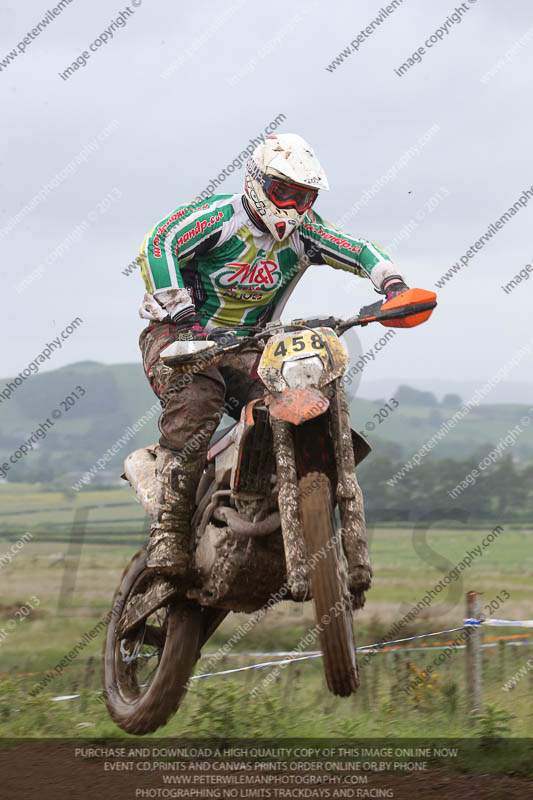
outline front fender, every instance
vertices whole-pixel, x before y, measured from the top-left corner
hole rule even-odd
[[[329,407],[329,401],[318,389],[311,387],[304,388],[292,388],[278,394],[272,394],[266,398],[265,402],[269,409],[271,417],[289,422],[296,425],[300,425],[306,421],[317,417],[326,412]]]

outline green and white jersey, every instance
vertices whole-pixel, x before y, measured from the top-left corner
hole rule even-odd
[[[388,256],[375,244],[346,234],[310,210],[297,230],[285,241],[277,242],[271,234],[260,229],[255,221],[244,194],[215,195],[205,200],[179,207],[150,231],[143,242],[139,259],[146,288],[146,292],[139,311],[141,317],[153,320],[168,321],[169,317],[176,321],[195,308],[207,330],[214,326],[253,326],[272,319],[277,307],[283,305],[289,292],[310,263],[327,265],[370,279],[376,288],[380,289],[384,279],[393,275],[401,277]]]

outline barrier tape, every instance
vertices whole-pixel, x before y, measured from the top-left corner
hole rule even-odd
[[[260,668],[266,666],[276,666],[282,664],[314,658],[322,656],[322,653],[314,652],[298,657],[288,658],[282,661],[266,662],[255,665],[248,665],[244,667],[192,676],[191,680],[220,675],[228,674]],[[451,642],[429,646],[429,649],[444,649],[451,646],[454,649],[465,649],[467,645],[458,645]],[[80,697],[80,694],[57,696],[50,699],[54,702],[74,699]],[[506,641],[505,644],[509,646],[533,645],[533,638],[526,641],[514,642]],[[390,648],[390,650],[423,650],[427,651],[428,648],[421,646],[406,648]],[[495,641],[484,643],[480,647],[497,647],[499,642]],[[249,653],[232,654],[232,655],[251,656],[259,654]],[[383,650],[375,650],[373,651],[366,651],[375,653],[384,652]],[[499,641],[508,637],[497,637]],[[102,691],[96,691],[96,694],[102,694]]]
[[[491,646],[497,646],[497,642],[504,642],[509,645],[528,645],[533,643],[529,633],[522,634],[505,635],[494,637],[487,637],[483,642],[495,642]],[[262,657],[281,657],[294,655],[296,651],[258,652],[234,652],[224,654],[223,658]],[[404,647],[384,647],[373,652],[405,651],[412,649],[438,649],[453,644],[453,640],[448,640],[435,645],[421,643],[420,645],[408,645]],[[0,680],[5,679],[16,679],[26,677],[31,677],[49,674],[55,674],[55,670],[47,670],[43,671],[11,674],[5,673],[0,673]],[[322,651],[299,651],[299,655],[319,655]],[[216,655],[216,653],[204,653],[200,655],[202,659],[209,659]],[[506,641],[512,639],[518,639],[520,638],[528,640],[522,642]],[[68,665],[62,669],[73,669],[78,665]],[[489,646],[485,643],[481,646]]]
[[[467,645],[458,645],[452,642],[446,642],[435,645],[429,645],[398,647],[389,647],[397,644],[464,630],[469,627],[485,625],[496,626],[533,627],[533,620],[523,620],[517,621],[493,619],[480,620],[465,618],[463,626],[457,628],[422,634],[356,647],[357,652],[381,653],[391,650],[421,649],[425,648],[436,649],[452,646],[458,649],[463,649]],[[261,657],[265,656],[276,657],[283,657],[283,660],[271,661],[225,670],[192,676],[190,680],[229,674],[285,664],[322,657],[322,651],[280,651],[272,653],[233,653],[232,656]],[[484,647],[497,646],[497,642],[514,638],[525,637],[529,634],[518,634],[510,636],[492,637],[481,645]],[[6,678],[31,676],[53,672],[51,669],[40,673],[36,672],[12,676],[0,674],[0,679]],[[58,696],[50,699],[54,702],[78,698],[80,694]],[[532,644],[533,640],[519,642],[505,641],[509,645],[525,645]],[[217,654],[205,654],[206,658]]]

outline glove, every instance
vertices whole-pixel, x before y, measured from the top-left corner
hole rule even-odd
[[[399,278],[389,278],[384,282],[384,286],[383,290],[385,294],[385,302],[387,302],[405,291],[407,291],[409,287]]]
[[[203,340],[207,338],[207,333],[201,324],[199,316],[194,312],[191,311],[190,313],[181,317],[177,323],[175,323],[176,339],[178,341],[186,341]]]

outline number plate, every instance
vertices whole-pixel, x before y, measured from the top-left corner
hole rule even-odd
[[[313,331],[304,331],[303,333],[297,334],[284,334],[278,337],[274,337],[267,343],[261,360],[262,366],[269,367],[280,368],[284,360],[288,359],[295,356],[308,355],[319,355],[327,358],[327,351],[324,344],[324,334]]]
[[[283,362],[313,355],[318,355],[324,364],[324,371],[319,384],[321,386],[342,375],[348,363],[347,354],[342,343],[335,333],[331,328],[324,327],[293,333],[281,333],[273,336],[265,346],[258,369],[258,373],[260,377],[270,391],[282,391],[287,388],[281,374]]]

